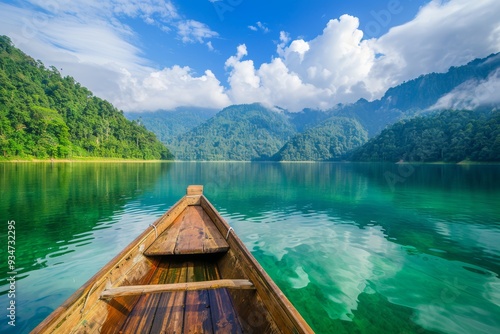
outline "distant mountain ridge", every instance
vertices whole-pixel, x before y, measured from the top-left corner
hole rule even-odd
[[[403,119],[411,119],[417,116],[429,114],[429,108],[433,107],[441,99],[468,82],[475,83],[482,82],[500,70],[500,54],[493,54],[483,59],[476,59],[463,66],[450,68],[446,73],[430,73],[408,81],[388,90],[381,99],[370,101],[363,99],[349,105],[339,105],[326,111],[309,109],[296,113],[292,113],[276,108],[272,110],[259,104],[229,106],[201,123],[192,122],[187,126],[185,121],[178,126],[188,131],[180,135],[164,140],[179,160],[284,160],[299,161],[303,160],[324,161],[343,159],[347,157],[346,153],[364,144],[368,138],[372,138],[389,126]],[[158,135],[162,133],[158,126],[148,124],[144,121],[147,127]],[[164,117],[177,117],[174,113]]]
[[[373,137],[389,125],[402,118],[410,118],[426,111],[438,102],[440,98],[451,92],[457,87],[471,80],[478,81],[485,80],[493,73],[500,68],[500,52],[481,59],[476,59],[461,67],[452,67],[445,73],[433,73],[422,75],[415,79],[410,80],[388,90],[381,99],[369,102],[365,99],[361,99],[353,104],[338,107],[330,111],[336,115],[356,118],[368,132],[369,136]]]

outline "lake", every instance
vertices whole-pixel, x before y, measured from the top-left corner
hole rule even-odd
[[[415,165],[336,163],[85,163],[0,163],[0,213],[2,221],[2,258],[0,262],[0,308],[2,312],[0,327],[1,333],[27,333],[180,198],[189,184],[204,184],[206,195],[236,232],[257,259],[317,333],[500,333],[500,165]],[[15,298],[9,298],[7,235],[10,221],[15,221]],[[8,325],[8,309],[10,300],[16,300],[16,328]]]

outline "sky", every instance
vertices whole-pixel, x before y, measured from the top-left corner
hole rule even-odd
[[[450,66],[459,66],[477,58],[500,52],[500,0],[296,0],[189,0],[38,0],[16,1],[0,0],[0,34],[6,35],[25,53],[49,66],[57,67],[63,76],[70,75],[96,95],[106,99],[123,111],[144,111],[171,110],[181,106],[220,109],[232,104],[259,102],[269,106],[277,106],[293,112],[308,108],[329,109],[340,103],[352,103],[361,98],[373,100],[381,97],[388,88],[427,73],[447,71]],[[495,75],[495,86],[485,82],[479,84],[497,88],[500,75]],[[444,103],[461,104],[450,96]]]

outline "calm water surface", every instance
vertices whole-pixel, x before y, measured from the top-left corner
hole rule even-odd
[[[0,290],[0,333],[27,333],[183,195],[188,184],[204,184],[207,197],[234,228],[243,241],[317,333],[500,333],[500,166],[346,164],[200,163],[18,163],[0,163],[0,215],[3,222],[1,231]],[[16,221],[16,328],[7,325],[8,290],[7,279],[7,221]]]

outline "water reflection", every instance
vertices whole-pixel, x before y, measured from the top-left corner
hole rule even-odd
[[[308,320],[314,321],[318,332],[328,332],[333,320],[351,321],[355,316],[362,294],[380,293],[391,303],[411,309],[408,318],[390,317],[391,307],[378,306],[372,311],[395,322],[403,329],[411,324],[410,319],[417,324],[415,328],[407,328],[413,333],[418,327],[448,333],[470,333],[479,328],[479,332],[492,333],[500,327],[497,315],[499,314],[500,281],[496,274],[484,268],[457,261],[448,261],[438,256],[421,253],[413,247],[402,246],[389,240],[380,226],[369,226],[362,228],[351,222],[326,215],[316,215],[312,224],[300,212],[268,212],[265,220],[255,223],[232,217],[230,219],[238,234],[245,236],[243,240],[302,312],[307,315]],[[311,296],[315,297],[315,304],[310,304]]]
[[[75,164],[21,163],[17,164],[0,164],[1,175],[0,182],[1,195],[0,210],[3,219],[16,220],[16,249],[17,285],[16,304],[19,310],[16,321],[15,333],[27,332],[32,328],[79,287],[151,222],[158,215],[157,208],[150,210],[141,203],[134,203],[134,199],[139,197],[155,185],[159,177],[168,170],[168,165],[122,164],[97,164],[91,163]],[[9,302],[7,294],[7,278],[2,274],[0,278],[0,304],[5,305]],[[0,322],[0,332],[13,331],[5,322]],[[0,272],[7,273],[6,260],[0,263]],[[0,234],[5,238],[6,230],[2,230]],[[136,210],[133,206],[139,206],[141,210]]]
[[[494,332],[500,328],[500,283],[498,277],[500,270],[500,195],[500,166],[454,166],[416,165],[411,173],[397,165],[328,163],[322,164],[232,163],[99,164],[0,164],[0,209],[3,219],[15,219],[18,224],[19,305],[23,309],[16,332],[27,332],[48,314],[183,195],[187,184],[204,184],[207,197],[227,219],[260,262],[318,333],[363,333],[373,331],[392,333],[429,333],[434,331],[447,333]],[[395,185],[388,182],[387,172],[401,177]],[[4,284],[1,288],[0,304],[4,305],[7,298]],[[1,262],[0,271],[6,273],[5,263]]]

